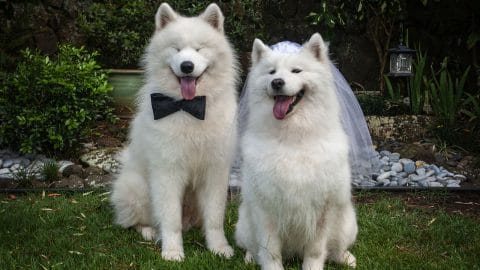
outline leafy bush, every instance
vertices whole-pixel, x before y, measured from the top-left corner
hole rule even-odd
[[[399,102],[393,102],[389,100],[382,96],[364,94],[360,94],[356,96],[364,114],[366,115],[389,116],[399,115],[408,113],[408,109],[407,105],[402,102],[398,101]]]
[[[79,147],[81,140],[86,138],[95,120],[103,117],[113,121],[112,108],[107,104],[111,99],[107,94],[112,89],[107,80],[107,73],[99,67],[95,59],[96,53],[89,53],[83,48],[78,48],[68,45],[60,45],[58,57],[52,58],[41,55],[38,51],[22,50],[22,57],[17,66],[16,71],[8,75],[0,89],[0,145],[27,153],[41,152],[46,154],[63,155],[73,154]]]

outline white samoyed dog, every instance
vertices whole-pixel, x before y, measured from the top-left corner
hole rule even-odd
[[[242,199],[235,235],[238,245],[247,250],[245,260],[258,262],[264,269],[283,269],[281,257],[303,256],[303,269],[322,269],[327,259],[355,267],[356,259],[348,250],[355,240],[357,232],[356,217],[352,203],[347,137],[341,125],[340,112],[327,47],[320,35],[316,32],[298,53],[286,54],[273,51],[257,39],[253,42],[252,63],[246,90],[248,94],[247,107],[249,117],[241,141],[243,159],[242,170]]]
[[[184,17],[178,14],[167,4],[162,3],[155,16],[155,31],[144,55],[145,83],[138,96],[138,111],[131,125],[129,145],[122,154],[123,169],[114,183],[111,198],[117,223],[125,228],[133,227],[142,234],[145,239],[161,241],[161,255],[166,260],[182,261],[184,257],[182,234],[182,223],[188,223],[194,209],[202,221],[208,249],[227,258],[233,256],[233,250],[225,238],[223,225],[230,167],[236,143],[236,119],[237,103],[236,99],[237,61],[231,46],[225,36],[223,27],[224,17],[217,4],[211,4],[197,17]],[[198,98],[205,102],[205,110],[196,115],[180,105],[185,104],[189,107]],[[163,105],[154,104],[155,94],[167,99]],[[161,117],[154,117],[156,108],[164,112]]]

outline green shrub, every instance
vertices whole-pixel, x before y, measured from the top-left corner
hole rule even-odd
[[[394,102],[382,96],[362,94],[356,96],[364,114],[366,115],[389,116],[399,115],[403,114],[407,114],[409,110],[407,105],[400,101]]]
[[[42,55],[37,51],[26,50],[22,52],[22,57],[17,66],[16,71],[8,75],[0,89],[0,146],[14,149],[24,153],[31,153],[40,152],[51,155],[67,155],[72,154],[79,149],[80,142],[88,136],[91,128],[95,121],[100,118],[114,120],[112,109],[108,104],[111,99],[107,94],[112,89],[107,80],[107,73],[99,67],[95,59],[96,53],[89,53],[83,48],[78,48],[68,45],[60,45],[58,57],[52,58]]]

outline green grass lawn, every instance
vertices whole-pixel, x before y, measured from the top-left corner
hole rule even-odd
[[[161,259],[159,247],[152,243],[143,241],[139,234],[131,230],[124,230],[112,224],[112,210],[108,201],[108,193],[92,192],[88,193],[63,194],[55,197],[44,194],[30,194],[12,199],[4,195],[0,195],[0,269],[259,269],[258,266],[243,264],[243,251],[236,248],[234,257],[229,260],[214,255],[206,250],[202,233],[198,230],[188,231],[184,237],[186,260],[181,263],[166,262]],[[476,216],[467,216],[445,211],[441,207],[411,208],[406,201],[398,196],[392,196],[387,193],[356,193],[359,224],[359,236],[351,252],[357,257],[358,269],[480,269],[480,219]],[[229,205],[225,224],[226,232],[230,242],[234,245],[233,236],[234,226],[236,221],[238,201],[234,200]],[[301,269],[301,260],[294,260],[286,263],[287,269]],[[326,269],[347,269],[338,265],[328,264]],[[432,198],[436,200],[443,194],[432,194]]]

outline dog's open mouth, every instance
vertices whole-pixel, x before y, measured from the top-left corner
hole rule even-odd
[[[281,120],[285,118],[287,114],[289,114],[300,101],[303,97],[305,92],[303,89],[296,94],[297,95],[290,96],[282,95],[278,95],[274,96],[274,102],[273,113],[276,119]]]
[[[182,77],[177,76],[173,70],[171,69],[172,72],[174,76],[176,76],[180,85],[182,97],[186,100],[192,100],[196,95],[196,88],[199,83],[201,80],[203,75],[205,74],[206,70],[204,70],[202,74],[201,73],[198,77],[188,76],[180,76]]]
[[[197,77],[188,76],[178,77],[182,95],[185,100],[191,100],[195,97],[196,93],[196,87],[199,81],[200,81],[203,74]]]

